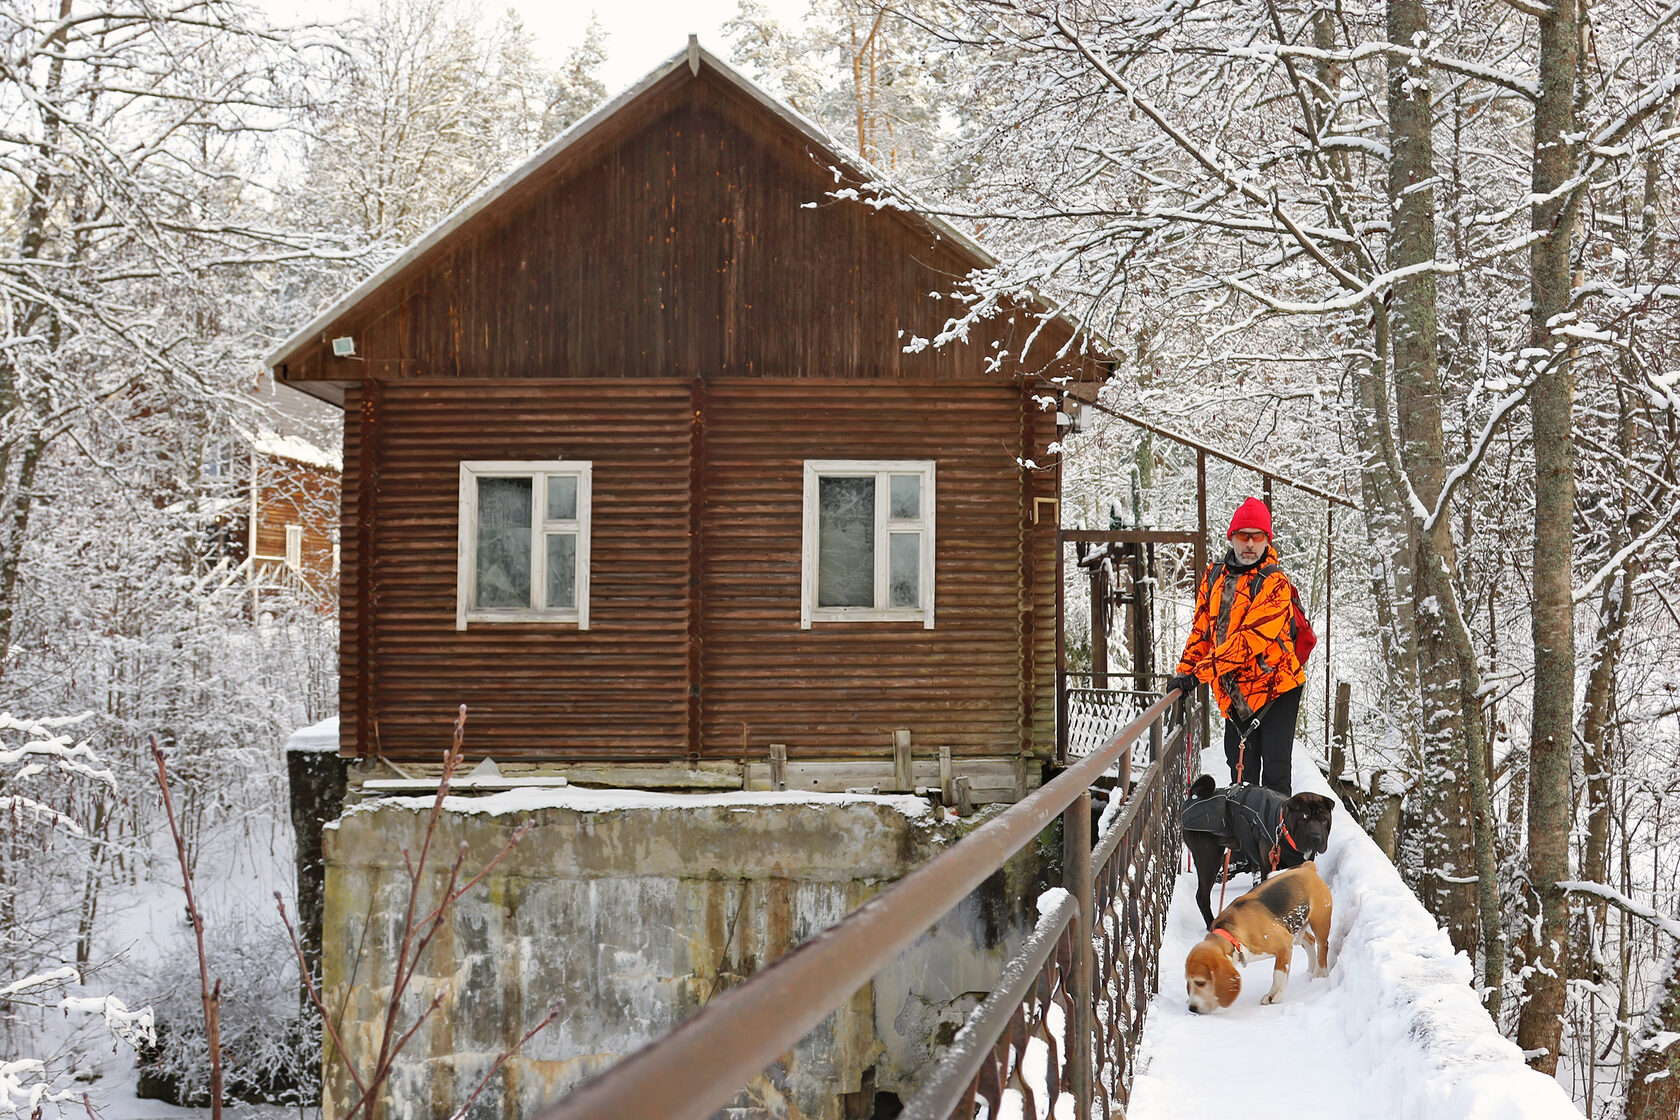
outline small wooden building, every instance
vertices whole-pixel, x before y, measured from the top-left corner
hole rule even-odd
[[[338,554],[336,517],[339,500],[341,464],[338,457],[298,435],[265,430],[248,434],[250,483],[248,508],[245,512],[246,550],[253,593],[260,597],[263,590],[297,582],[307,587],[321,604],[335,603]]]
[[[468,751],[504,762],[672,764],[763,784],[742,770],[784,744],[798,787],[866,784],[837,760],[891,759],[894,729],[909,729],[918,759],[947,747],[962,768],[1003,767],[1034,784],[1054,745],[1058,474],[1056,376],[1093,381],[1105,372],[1092,358],[1051,360],[1073,330],[1040,308],[1013,308],[954,345],[907,351],[909,340],[937,335],[956,305],[939,297],[989,258],[971,240],[941,221],[833,196],[871,177],[823,131],[690,42],[690,48],[553,142],[311,322],[269,358],[278,381],[343,407],[341,753],[413,762],[440,758],[458,704],[469,706]],[[831,779],[800,762],[836,762]]]

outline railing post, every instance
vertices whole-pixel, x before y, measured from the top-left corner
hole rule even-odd
[[[1073,932],[1073,950],[1069,982],[1072,1010],[1066,1041],[1069,1078],[1075,1098],[1077,1120],[1090,1120],[1093,1095],[1092,1049],[1094,892],[1092,879],[1091,798],[1087,789],[1064,811],[1064,884],[1078,905]]]
[[[1151,723],[1149,730],[1149,747],[1150,751],[1148,765],[1152,765],[1161,760],[1163,739],[1163,725],[1167,714],[1164,712]]]

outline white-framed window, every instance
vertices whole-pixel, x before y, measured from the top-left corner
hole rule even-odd
[[[302,564],[303,527],[299,524],[286,524],[285,529],[285,562],[288,568],[295,571],[301,570]]]
[[[809,629],[814,622],[920,621],[926,629],[934,628],[935,464],[933,460],[806,460],[804,470],[801,626]]]
[[[589,623],[589,560],[591,465],[588,461],[465,461],[460,464],[457,629],[465,630],[470,622],[570,622],[587,631]]]

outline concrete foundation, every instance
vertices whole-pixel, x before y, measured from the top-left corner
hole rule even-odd
[[[750,793],[683,795],[561,789],[451,799],[432,839],[418,913],[432,909],[458,851],[464,880],[497,858],[523,824],[531,828],[483,880],[450,909],[412,976],[396,1026],[399,1035],[437,998],[437,1010],[403,1047],[385,1091],[389,1116],[448,1116],[462,1105],[501,1057],[555,1005],[561,1014],[492,1076],[468,1115],[499,1118],[529,1116],[611,1063],[663,1034],[706,1001],[834,922],[973,827],[974,821],[938,820],[925,800],[901,796]],[[908,1097],[930,1060],[992,983],[1031,925],[1027,912],[1047,861],[1030,849],[971,896],[741,1094],[726,1116],[852,1120],[874,1116],[877,1093]],[[366,1075],[378,1053],[409,894],[403,851],[418,856],[424,841],[429,799],[364,803],[326,831],[325,995],[351,1062]],[[342,1117],[358,1096],[341,1056],[327,1046],[323,1115]]]

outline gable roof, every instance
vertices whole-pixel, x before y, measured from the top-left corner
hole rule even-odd
[[[647,96],[667,79],[686,67],[694,78],[705,68],[791,126],[839,168],[862,182],[886,181],[886,176],[815,122],[772,95],[702,47],[692,34],[687,46],[629,88],[572,125],[499,180],[479,192],[302,327],[267,355],[263,363],[275,372],[298,350],[315,342],[319,334],[423,258],[569,150],[581,144],[628,107]],[[949,223],[922,210],[887,207],[893,214],[932,233],[972,259],[972,267],[991,267],[998,262],[975,239]]]

